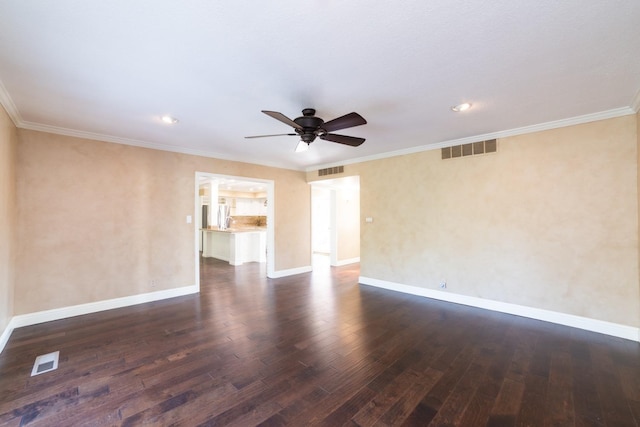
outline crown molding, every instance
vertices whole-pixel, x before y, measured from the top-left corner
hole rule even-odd
[[[321,169],[343,165],[354,164],[428,151],[458,145],[493,139],[509,137],[565,127],[635,114],[638,108],[634,109],[631,107],[624,107],[606,111],[554,121],[502,131],[472,136],[453,140],[449,140],[410,148],[382,153],[374,155],[361,157],[335,163],[316,165],[305,170],[306,172],[310,172]],[[640,98],[636,97],[636,103],[640,102]]]
[[[48,125],[45,125],[32,122],[22,121],[17,127],[24,129],[80,138],[99,141],[152,149],[218,159],[245,163],[258,164],[249,162],[245,159],[238,157],[211,151],[193,149],[165,144],[156,143],[95,133]],[[292,170],[291,166],[270,162],[258,163],[260,165]]]
[[[636,113],[640,112],[640,88],[632,101],[630,108]]]
[[[16,127],[21,127],[22,122],[23,122],[19,112],[12,99],[9,95],[4,85],[0,79],[0,103],[3,107],[13,122]]]
[[[478,135],[398,150],[362,157],[347,160],[342,162],[312,166],[305,169],[295,169],[283,164],[271,162],[259,163],[260,165],[292,170],[309,172],[329,167],[359,163],[438,149],[455,145],[459,145],[491,139],[503,138],[565,127],[634,114],[638,111],[629,106],[596,113],[502,131]],[[245,163],[249,163],[245,159],[220,153],[203,150],[199,150],[126,138],[117,137],[101,134],[23,121],[16,122],[15,116],[20,117],[15,109],[15,115],[11,117],[17,127],[27,129],[74,137],[159,150]],[[634,103],[640,103],[640,99],[637,95]],[[7,97],[12,106],[11,98]]]
[[[2,82],[0,79],[0,103],[7,113],[17,128],[44,132],[61,135],[106,142],[172,152],[238,162],[245,163],[251,163],[240,157],[230,156],[225,154],[203,150],[198,150],[174,146],[166,144],[159,144],[146,141],[123,138],[107,135],[42,124],[26,121],[23,120],[17,108]],[[301,169],[293,169],[289,166],[283,164],[268,162],[258,164],[283,169],[301,171]]]
[[[640,89],[636,94],[630,106],[575,117],[507,130],[429,144],[367,156],[355,158],[339,162],[315,165],[300,169],[275,162],[261,162],[260,165],[284,169],[309,172],[334,166],[360,163],[427,151],[458,145],[491,139],[503,138],[586,123],[634,114],[640,112]],[[2,82],[0,79],[0,103],[4,108],[16,127],[26,129],[80,138],[179,153],[244,163],[251,163],[242,158],[205,150],[198,150],[151,142],[107,135],[24,121]]]

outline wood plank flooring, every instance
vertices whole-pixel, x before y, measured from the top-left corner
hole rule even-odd
[[[0,426],[138,426],[232,426],[309,426],[638,426],[640,421],[640,344],[580,330],[358,285],[358,265],[319,268],[313,273],[273,280],[265,278],[264,266],[255,263],[235,268],[221,261],[206,259],[201,262],[202,290],[199,294],[16,329],[0,358]],[[36,355],[60,350],[60,362],[57,371],[29,377]]]

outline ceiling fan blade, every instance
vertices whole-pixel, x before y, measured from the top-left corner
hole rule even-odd
[[[296,129],[300,130],[304,129],[301,126],[281,113],[279,112],[272,111],[262,110],[263,113],[268,115],[273,118],[282,122]]]
[[[321,127],[327,131],[327,132],[331,132],[337,130],[353,127],[366,124],[367,122],[364,118],[357,113],[353,112],[337,118],[324,123]]]
[[[364,138],[354,137],[329,133],[324,135],[319,136],[320,139],[338,143],[356,147],[362,144],[365,140]]]
[[[279,134],[263,135],[249,136],[245,136],[245,139],[258,138],[270,137],[281,136],[295,136],[298,134],[292,133],[289,133],[285,134]]]

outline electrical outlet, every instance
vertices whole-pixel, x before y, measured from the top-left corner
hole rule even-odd
[[[157,280],[153,279],[152,278],[149,282],[151,288],[153,289],[157,287]]]
[[[444,281],[441,281],[439,286],[440,286],[441,289],[446,289],[447,287],[446,281],[442,280]]]

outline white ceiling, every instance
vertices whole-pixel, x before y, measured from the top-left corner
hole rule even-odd
[[[362,1],[326,1],[134,0],[4,0],[0,2],[0,100],[19,127],[303,170],[444,144],[632,113],[638,109],[640,82],[640,0],[559,0]],[[358,149],[317,139],[306,153],[293,153],[298,138],[288,136],[245,140],[248,135],[288,133],[292,128],[259,112],[264,109],[278,111],[293,119],[310,106],[326,121],[355,110],[367,119],[368,124],[336,133],[367,138]],[[466,101],[474,105],[467,113],[452,113],[450,106]],[[159,118],[167,113],[181,120],[177,125],[164,125]]]

